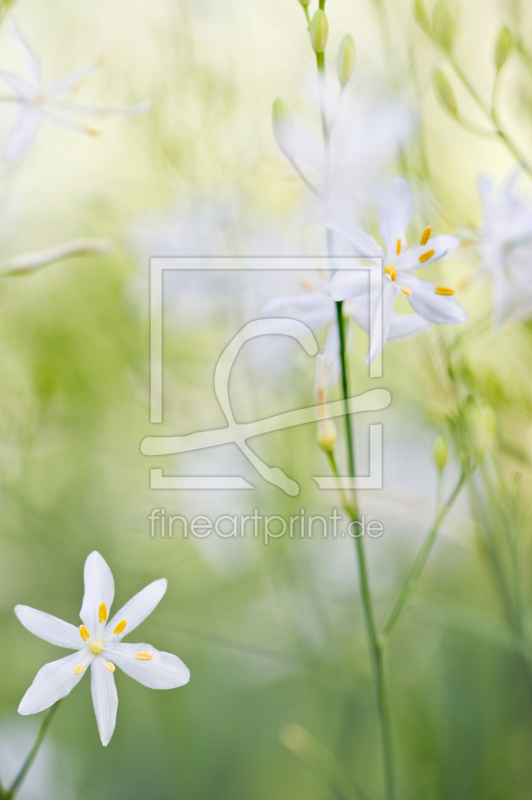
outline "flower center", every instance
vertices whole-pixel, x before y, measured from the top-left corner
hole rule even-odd
[[[101,653],[104,648],[104,646],[103,641],[99,639],[95,639],[90,646],[90,650],[95,654],[97,654]]]
[[[395,282],[397,275],[397,270],[396,265],[392,264],[388,264],[384,269],[384,273],[390,276],[391,280]]]

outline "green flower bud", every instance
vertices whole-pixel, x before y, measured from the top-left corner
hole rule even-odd
[[[300,5],[305,8],[307,8],[309,5],[311,1],[312,0],[299,0]]]
[[[338,51],[337,60],[337,71],[339,80],[342,86],[345,86],[349,80],[353,72],[355,64],[355,44],[351,35],[347,34],[343,38]]]
[[[434,87],[437,95],[440,101],[452,116],[456,117],[458,113],[458,108],[456,98],[452,87],[447,77],[441,70],[437,69],[434,73],[433,77]]]
[[[435,464],[439,472],[444,472],[448,457],[448,446],[446,440],[442,435],[438,435],[434,441],[432,449]]]
[[[289,159],[293,159],[293,120],[286,104],[281,98],[276,98],[273,105],[272,112],[272,120],[274,135],[277,143],[282,153]]]
[[[434,9],[433,16],[433,23],[432,27],[434,39],[443,48],[447,50],[451,50],[455,36],[455,21],[445,0],[439,0]]]
[[[423,0],[414,0],[413,9],[414,16],[416,20],[419,25],[425,32],[425,33],[430,34],[430,23],[427,11]]]
[[[495,63],[497,71],[500,70],[506,61],[513,47],[513,37],[508,27],[504,26],[500,32],[496,43],[495,52]]]
[[[320,54],[324,52],[326,47],[329,34],[329,27],[327,18],[324,11],[318,10],[313,16],[310,27],[310,36],[313,49],[315,53]]]

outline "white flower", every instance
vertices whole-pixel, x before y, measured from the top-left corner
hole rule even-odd
[[[483,207],[483,221],[480,237],[479,249],[482,268],[490,275],[493,285],[493,313],[495,326],[500,326],[511,317],[524,319],[532,314],[532,269],[532,210],[514,196],[515,185],[522,172],[522,168],[512,170],[503,183],[498,188],[488,175],[479,176],[477,186]]]
[[[156,689],[169,689],[184,685],[189,681],[190,671],[177,656],[157,650],[148,644],[131,644],[122,642],[123,637],[133,631],[156,607],[166,591],[167,582],[164,578],[151,583],[129,601],[109,620],[109,613],[114,597],[114,580],[110,569],[101,555],[94,550],[87,558],[84,569],[85,591],[80,616],[83,624],[78,628],[53,616],[26,606],[18,605],[15,609],[18,618],[29,631],[52,644],[74,650],[73,654],[47,664],[40,670],[20,703],[19,713],[25,715],[41,712],[71,692],[91,665],[92,696],[102,745],[107,745],[114,731],[118,701],[114,678],[115,664],[128,675],[146,686]]]
[[[59,99],[71,92],[87,77],[97,69],[97,64],[92,64],[68,74],[48,85],[42,83],[40,62],[27,43],[13,21],[11,21],[13,36],[25,60],[28,78],[21,78],[7,71],[0,71],[0,77],[14,93],[20,104],[19,114],[14,126],[9,134],[3,150],[2,157],[4,161],[10,162],[21,157],[31,145],[35,137],[39,126],[44,119],[48,119],[58,125],[89,135],[97,135],[97,131],[71,118],[75,117],[98,118],[112,116],[133,116],[145,113],[150,107],[150,103],[141,103],[133,106],[117,107],[94,107],[75,104]]]
[[[412,315],[402,315],[402,336],[414,333],[427,327],[429,322],[442,323],[461,323],[468,320],[467,313],[453,297],[454,291],[445,287],[435,287],[433,283],[419,279],[411,274],[412,270],[426,266],[442,258],[451,250],[459,246],[459,237],[442,234],[430,239],[431,227],[426,228],[418,243],[406,250],[406,231],[414,210],[414,200],[409,184],[404,178],[397,177],[392,179],[382,197],[379,209],[380,232],[385,245],[385,250],[369,235],[351,223],[340,219],[326,219],[325,225],[345,238],[358,256],[381,259],[384,269],[382,288],[371,293],[371,299],[373,307],[369,321],[370,341],[368,364],[379,354],[390,335],[394,318],[393,312],[396,297],[401,292],[405,294],[411,306],[421,320]],[[335,301],[366,296],[370,293],[367,270],[340,269],[328,284],[328,290]],[[378,268],[373,265],[369,267],[373,272]]]
[[[327,385],[332,386],[338,381],[341,371],[339,355],[339,341],[336,304],[326,289],[325,281],[317,281],[303,280],[302,285],[306,292],[298,295],[277,298],[269,302],[264,309],[268,313],[280,313],[305,323],[315,334],[325,328],[326,332],[323,354],[328,365],[327,376]],[[388,334],[388,340],[397,340],[409,337],[425,329],[429,323],[415,315],[393,312]],[[348,300],[343,305],[343,314],[352,319],[365,330],[369,330],[370,318],[369,297],[361,295]],[[362,272],[363,279],[367,288],[367,272]],[[350,343],[348,338],[348,348]]]

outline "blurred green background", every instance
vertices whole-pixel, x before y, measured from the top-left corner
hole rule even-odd
[[[299,723],[375,797],[379,791],[379,758],[373,694],[351,541],[281,539],[266,546],[260,541],[150,539],[148,516],[155,507],[186,516],[259,512],[267,514],[327,513],[339,505],[335,496],[318,495],[309,476],[328,473],[326,459],[316,448],[313,425],[278,433],[252,444],[263,458],[301,482],[301,495],[293,499],[257,478],[252,500],[245,494],[154,492],[149,489],[149,466],[186,474],[189,469],[245,471],[245,460],[232,447],[207,452],[208,463],[166,458],[153,463],[139,453],[140,441],[161,431],[149,422],[148,258],[158,252],[259,254],[293,246],[292,219],[306,193],[276,149],[270,125],[271,103],[278,94],[302,114],[312,108],[314,64],[297,0],[116,0],[110,3],[20,0],[11,11],[52,79],[103,55],[104,67],[78,92],[77,102],[112,104],[153,100],[147,116],[106,121],[98,138],[82,137],[46,124],[22,165],[1,187],[0,221],[3,259],[82,235],[112,238],[115,247],[105,257],[64,262],[25,279],[5,279],[0,286],[0,623],[3,643],[0,664],[0,742],[13,742],[11,767],[26,754],[37,719],[16,719],[15,710],[38,669],[60,653],[22,628],[12,610],[20,602],[78,624],[84,558],[99,549],[115,574],[117,608],[144,585],[164,575],[170,587],[158,610],[142,625],[140,637],[181,657],[192,672],[190,685],[175,691],[155,693],[116,671],[120,705],[116,731],[107,749],[100,746],[87,679],[61,705],[43,755],[51,774],[29,783],[19,796],[27,797],[289,800],[340,797],[327,786],[317,758],[299,759],[281,743],[280,732],[288,723]],[[532,699],[464,498],[447,521],[411,609],[394,634],[389,660],[401,796],[413,800],[531,797]],[[474,176],[486,169],[500,179],[513,162],[497,143],[484,142],[458,128],[436,103],[429,76],[440,59],[415,24],[409,2],[328,0],[332,54],[346,31],[353,33],[357,48],[356,85],[390,90],[400,75],[404,97],[415,107],[419,128],[401,166],[446,210],[433,224],[439,229],[480,224]],[[382,385],[394,396],[385,423],[385,489],[361,495],[363,513],[384,523],[385,536],[367,543],[378,614],[383,620],[432,517],[437,482],[429,450],[448,398],[426,363],[439,344],[435,334],[386,348],[384,379],[370,382],[363,361],[366,338],[357,332],[351,366],[357,391]],[[261,305],[256,296],[247,313],[206,276],[190,295],[208,310],[185,314],[177,283],[167,303],[177,309],[166,332],[165,433],[183,433],[225,423],[212,392],[213,363],[235,328]],[[522,477],[513,512],[521,520],[529,512],[532,340],[527,326],[476,339],[459,354],[459,380],[497,407],[502,478]],[[235,416],[246,420],[312,403],[313,366],[293,345],[283,344],[272,354],[252,350],[235,368]],[[531,13],[513,2],[459,2],[459,57],[483,93],[491,87],[493,41],[502,23],[515,21],[532,33]],[[532,86],[525,70],[516,63],[505,76],[508,124],[525,147],[530,140]],[[469,284],[462,301],[477,321],[489,310],[489,290],[482,284]],[[0,31],[0,66],[19,72],[20,64],[6,25]],[[450,263],[444,275],[456,284],[474,268],[473,260]],[[526,528],[518,555],[525,580],[531,564]],[[359,456],[364,464],[368,418],[357,422]],[[282,280],[264,288],[264,299],[284,293]],[[421,174],[421,150],[429,169]]]

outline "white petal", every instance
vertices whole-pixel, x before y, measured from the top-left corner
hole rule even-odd
[[[41,668],[22,700],[18,710],[20,714],[25,715],[41,712],[52,705],[60,699],[68,695],[81,679],[94,656],[88,649],[83,653],[76,652],[56,661],[47,664]],[[76,674],[72,671],[80,663],[84,668],[81,673]]]
[[[91,64],[69,73],[46,87],[43,93],[46,98],[51,97],[53,98],[69,92],[76,88],[77,84],[95,72],[98,68],[98,64]]]
[[[382,290],[378,295],[372,313],[370,323],[370,346],[366,364],[370,364],[382,350],[388,338],[396,295],[398,290],[392,281],[384,280]]]
[[[365,267],[356,270],[348,269],[342,269],[337,271],[333,277],[327,284],[326,288],[333,300],[340,301],[355,297],[360,297],[368,294],[370,290],[370,275],[369,268]]]
[[[108,744],[112,736],[115,727],[118,703],[118,697],[113,673],[105,667],[105,659],[99,655],[91,663],[91,692],[101,741],[104,746]]]
[[[381,199],[379,210],[379,223],[381,235],[386,246],[388,261],[393,261],[397,254],[397,241],[401,240],[402,249],[406,248],[406,231],[415,207],[413,195],[407,180],[401,177],[395,177],[389,183]]]
[[[416,244],[400,255],[395,262],[399,271],[410,270],[424,267],[441,259],[445,256],[452,250],[460,246],[461,242],[460,238],[456,236],[447,234],[441,234],[432,238],[431,237],[425,245]],[[423,261],[419,260],[424,254],[434,251],[431,256]]]
[[[35,101],[38,91],[34,85],[27,81],[7,71],[0,71],[0,77],[13,92],[20,98],[30,102]]]
[[[373,237],[367,234],[361,229],[350,222],[334,218],[329,218],[324,221],[324,225],[329,229],[338,233],[349,243],[357,255],[364,257],[384,257],[383,250]]]
[[[111,648],[106,648],[105,652],[114,663],[128,675],[147,687],[155,689],[167,689],[176,688],[189,682],[190,672],[183,662],[175,655],[158,651],[149,644],[138,644],[120,643]],[[134,657],[139,652],[146,652],[152,654],[152,659],[148,661],[139,660]]]
[[[455,324],[467,322],[468,314],[453,296],[436,295],[434,283],[427,281],[422,281],[409,275],[407,280],[403,279],[403,283],[412,289],[412,294],[407,297],[411,306],[419,315],[430,322],[441,324]]]
[[[104,559],[97,551],[93,551],[86,560],[84,570],[84,579],[85,591],[80,616],[83,622],[93,636],[102,634],[105,627],[105,622],[99,623],[99,608],[101,603],[105,603],[108,614],[114,598],[114,580],[110,569]]]
[[[15,608],[15,613],[22,624],[31,632],[42,639],[60,647],[78,650],[85,646],[78,629],[73,625],[46,613],[24,605],[17,605]]]
[[[279,314],[288,316],[304,323],[315,333],[335,317],[335,307],[329,295],[316,291],[299,295],[282,297],[272,300],[265,305],[264,312],[268,314]]]
[[[431,323],[416,314],[408,314],[394,314],[392,319],[388,336],[388,340],[393,340],[407,338],[429,328]]]
[[[493,193],[495,189],[495,185],[492,179],[486,174],[480,174],[477,178],[477,191],[484,205],[489,200]]]
[[[16,43],[24,58],[29,75],[36,84],[39,84],[41,75],[40,63],[39,59],[30,47],[12,18],[10,19],[12,34]]]
[[[48,106],[44,112],[44,114],[50,121],[59,126],[85,135],[96,136],[100,134],[97,130],[82,123],[74,121],[68,118],[55,113],[50,112]]]
[[[42,109],[36,106],[23,104],[20,109],[19,114],[14,126],[9,133],[3,150],[2,157],[4,161],[9,162],[21,157],[31,145],[36,134],[40,123],[43,118],[43,114]]]
[[[55,101],[49,101],[49,104],[64,112],[80,117],[96,118],[140,116],[148,112],[151,107],[151,101],[146,101],[128,106],[105,107],[81,105],[63,101]]]
[[[167,580],[163,578],[155,581],[147,586],[127,602],[113,617],[109,622],[106,628],[105,636],[112,634],[117,624],[126,619],[127,624],[125,630],[114,639],[114,641],[119,641],[142,623],[152,612],[165,594],[167,587]]]

